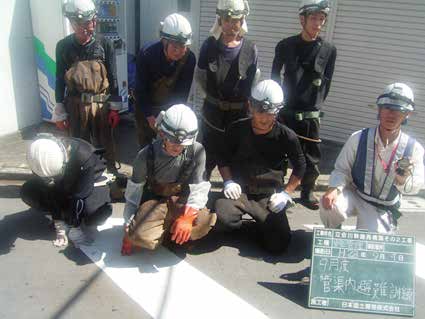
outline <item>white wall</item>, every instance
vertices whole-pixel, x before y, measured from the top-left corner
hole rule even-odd
[[[30,10],[28,0],[9,0],[7,1],[2,1],[2,8],[0,12],[0,59],[1,63],[0,74],[0,89],[2,93],[0,124],[0,136],[14,132],[25,127],[39,123],[41,120],[37,78],[32,32]]]

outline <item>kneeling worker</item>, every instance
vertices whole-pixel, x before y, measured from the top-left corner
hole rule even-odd
[[[424,182],[424,149],[417,141],[401,131],[401,125],[414,110],[413,93],[409,87],[402,83],[395,83],[386,87],[383,93],[377,99],[379,122],[377,127],[367,128],[356,132],[351,135],[340,152],[330,177],[328,190],[321,199],[320,213],[323,224],[329,228],[340,228],[342,223],[350,216],[357,216],[357,228],[380,233],[392,233],[396,228],[398,218],[402,215],[399,211],[401,197],[401,193],[411,194],[418,193]]]
[[[109,184],[114,176],[106,173],[106,161],[102,157],[103,151],[94,148],[90,143],[78,138],[57,138],[50,134],[39,134],[35,140],[31,143],[27,157],[30,168],[36,176],[25,183],[21,190],[21,197],[24,202],[33,208],[49,212],[52,216],[56,233],[56,239],[53,244],[59,247],[68,245],[68,239],[77,247],[81,244],[87,244],[91,242],[79,226],[84,222],[87,226],[102,224],[112,213]]]
[[[171,234],[171,240],[178,244],[183,244],[189,240],[196,240],[206,235],[215,223],[217,216],[205,208],[211,184],[203,179],[205,171],[205,151],[202,145],[195,141],[198,131],[197,119],[193,111],[188,107],[179,103],[160,113],[157,119],[157,126],[160,138],[142,149],[138,154],[133,165],[133,174],[127,185],[126,194],[126,205],[124,211],[124,217],[126,221],[126,232],[123,240],[122,255],[131,255],[133,246],[154,250]]]
[[[305,158],[296,134],[291,129],[276,121],[276,117],[283,104],[283,93],[281,87],[271,79],[259,82],[253,89],[249,105],[252,118],[242,119],[232,123],[226,133],[226,148],[219,158],[219,169],[224,182],[224,194],[226,199],[218,199],[215,206],[219,223],[216,229],[229,230],[239,229],[242,225],[242,217],[245,213],[250,215],[255,220],[260,232],[263,246],[270,252],[277,253],[286,250],[290,240],[290,229],[286,213],[287,204],[292,201],[290,195],[300,183],[306,168]],[[290,159],[293,169],[288,185],[284,186],[284,179],[286,172],[286,158]]]

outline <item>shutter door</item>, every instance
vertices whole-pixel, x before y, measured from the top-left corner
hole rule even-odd
[[[324,106],[325,116],[321,130],[323,138],[344,142],[351,133],[362,128],[375,125],[377,110],[375,104],[376,99],[386,85],[395,82],[403,82],[410,86],[414,92],[418,112],[413,115],[405,129],[423,143],[425,139],[425,115],[424,111],[425,99],[425,42],[423,38],[425,31],[425,2],[421,0],[381,0],[377,1],[361,0],[338,0],[336,20],[332,42],[336,45],[338,52],[335,71],[330,94]]]
[[[375,125],[377,111],[375,105],[376,98],[387,84],[398,81],[404,82],[413,89],[418,112],[414,114],[405,130],[423,142],[425,142],[425,116],[424,108],[425,104],[425,43],[422,38],[425,32],[425,2],[421,0],[334,0],[332,6],[336,13],[335,17],[331,17],[320,37],[327,38],[326,29],[331,30],[328,36],[338,49],[335,71],[330,93],[323,108],[325,116],[322,122],[322,138],[344,142],[351,133],[364,127]],[[269,78],[276,44],[282,39],[300,32],[298,13],[299,0],[274,1],[270,0],[249,0],[251,12],[247,19],[249,32],[247,36],[257,44],[259,52],[259,64],[263,79]],[[201,0],[199,39],[201,44],[207,38],[215,18],[215,11],[217,0]],[[201,105],[199,97],[196,105]]]

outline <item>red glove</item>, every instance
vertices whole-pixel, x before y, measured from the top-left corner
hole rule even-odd
[[[108,117],[108,121],[111,127],[114,128],[117,126],[120,120],[120,118],[119,114],[117,110],[110,110],[109,113]]]
[[[55,122],[56,126],[59,130],[64,131],[69,128],[69,124],[68,120],[62,120],[64,121],[59,121]]]
[[[133,254],[133,247],[132,243],[128,237],[127,233],[126,232],[123,238],[121,251],[121,255],[125,256],[129,256]]]
[[[194,220],[198,217],[198,210],[192,207],[186,205],[184,208],[183,214],[176,219],[171,228],[172,237],[171,239],[177,243],[181,245],[188,241],[190,238],[192,230]]]

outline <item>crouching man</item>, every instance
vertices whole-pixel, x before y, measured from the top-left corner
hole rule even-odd
[[[153,250],[157,248],[163,241],[171,236],[171,240],[180,245],[185,243],[189,240],[196,240],[206,235],[215,223],[217,216],[205,208],[211,184],[203,179],[205,171],[205,152],[203,146],[195,141],[198,130],[198,124],[196,116],[190,108],[182,104],[172,106],[167,110],[160,113],[157,119],[157,126],[160,138],[142,149],[138,154],[133,165],[133,174],[127,185],[126,194],[126,204],[123,217],[126,221],[126,232],[123,240],[122,255],[130,255],[135,247]]]
[[[329,188],[322,198],[320,206],[320,213],[323,224],[329,228],[340,228],[342,223],[350,216],[357,216],[357,228],[380,233],[392,233],[396,228],[398,219],[401,215],[399,211],[401,197],[401,193],[413,194],[419,191],[424,181],[424,167],[423,163],[424,151],[423,147],[414,139],[401,131],[401,126],[414,110],[413,93],[409,87],[402,83],[395,83],[386,87],[383,93],[377,99],[379,123],[376,127],[368,128],[353,133],[344,146],[337,159],[329,181]]]
[[[106,173],[106,161],[101,157],[104,151],[96,149],[89,143],[81,139],[75,138],[57,138],[50,134],[39,134],[29,147],[27,158],[30,168],[36,176],[25,183],[21,190],[21,198],[29,206],[36,209],[49,212],[52,216],[56,233],[56,239],[53,244],[59,247],[68,245],[68,237],[76,247],[82,244],[90,244],[91,240],[79,226],[83,223],[89,226],[101,224],[112,214],[112,207],[110,203],[110,190],[108,185],[112,180],[113,176]]]
[[[300,144],[296,135],[291,129],[276,121],[276,117],[283,104],[283,93],[281,87],[271,79],[259,82],[253,89],[249,105],[252,118],[243,119],[232,123],[226,133],[226,149],[220,157],[219,162],[219,169],[224,181],[224,194],[226,198],[217,200],[216,205],[216,211],[219,222],[216,228],[229,231],[242,227],[242,216],[247,213],[255,220],[261,237],[261,243],[268,252],[277,253],[285,251],[290,241],[290,229],[286,213],[287,204],[292,201],[290,195],[300,183],[306,168],[305,159]],[[287,157],[293,166],[293,171],[287,185],[284,185]]]

